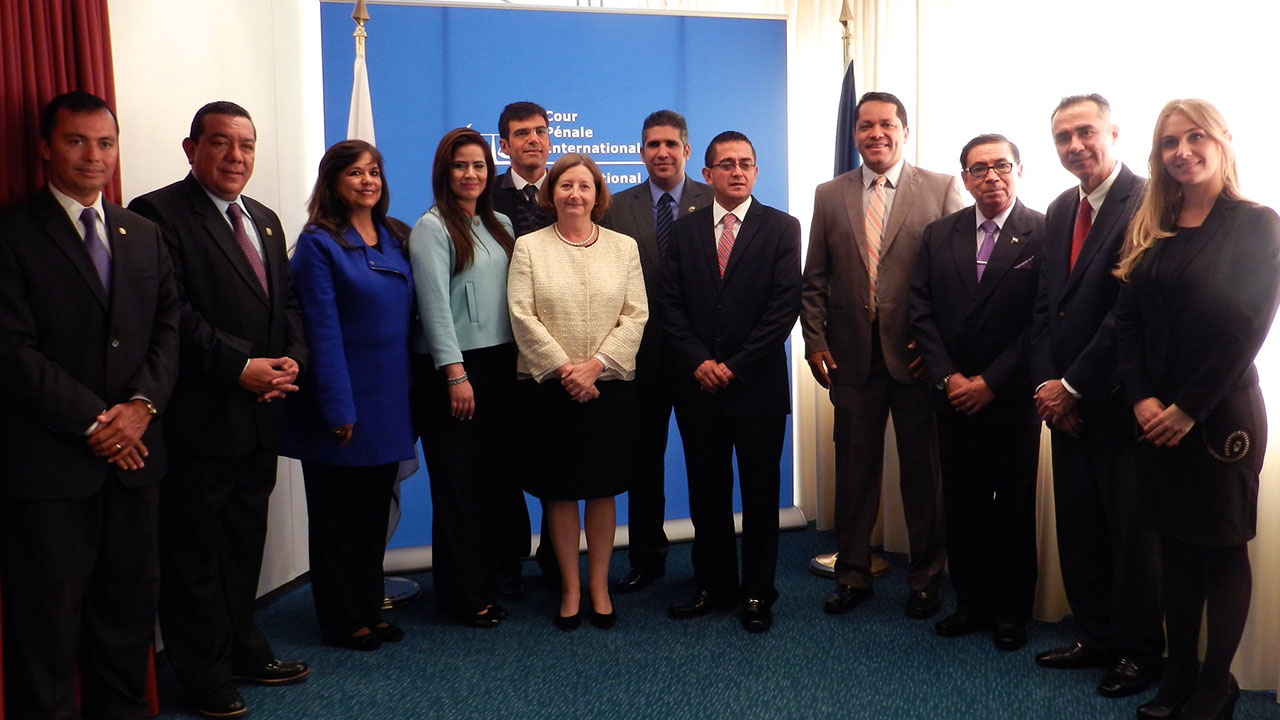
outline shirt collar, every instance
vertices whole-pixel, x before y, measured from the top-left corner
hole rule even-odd
[[[685,185],[685,179],[683,176],[672,190],[668,191],[664,190],[655,183],[651,177],[647,181],[650,190],[653,207],[657,207],[659,201],[664,192],[670,194],[674,202],[676,207],[679,207],[682,197],[683,190]]]
[[[540,190],[547,177],[548,173],[544,171],[537,181],[531,183],[524,178],[512,168],[509,172],[510,177],[514,186],[517,191],[522,191],[525,186],[531,184]]]
[[[97,213],[100,220],[105,224],[105,216],[102,192],[98,193],[93,204],[89,206],[82,205],[76,200],[58,190],[51,182],[47,186],[58,203],[65,211],[75,227],[81,230],[82,235],[83,230],[80,224],[80,215],[86,207],[92,207]]]
[[[1012,203],[994,218],[986,218],[982,212],[975,204],[976,226],[979,230],[983,223],[989,219],[994,221],[997,225],[997,229],[1003,229],[1008,218],[1017,202],[1016,197]]]
[[[897,189],[899,180],[905,162],[905,158],[900,158],[896,164],[883,174],[887,180],[890,188]],[[863,189],[869,189],[877,174],[865,165],[861,165]]]
[[[221,198],[211,192],[201,184],[202,189],[217,208],[220,214],[230,222],[227,212],[229,206],[233,203],[240,207],[243,216],[252,218],[243,202],[243,195],[238,195],[233,201],[228,201]]]
[[[1123,164],[1117,160],[1112,171],[1102,183],[1090,193],[1086,194],[1081,185],[1078,189],[1080,198],[1088,197],[1090,205],[1095,211],[1099,209],[1117,178],[1120,173]]]
[[[732,212],[740,224],[742,222],[750,208],[753,198],[749,196],[745,201],[736,207],[731,209],[725,209],[717,200],[713,200],[713,215],[714,225],[720,225],[724,216],[729,213]]]

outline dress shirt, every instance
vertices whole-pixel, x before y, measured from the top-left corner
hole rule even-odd
[[[1086,194],[1082,186],[1078,188],[1079,198],[1088,198],[1091,209],[1091,221],[1095,220],[1109,191],[1120,174],[1122,164],[1116,160],[1112,171],[1106,179],[1096,188],[1091,192]]]
[[[673,221],[679,218],[680,209],[680,205],[685,184],[685,178],[683,175],[672,190],[668,191],[661,188],[653,182],[652,177],[648,181],[648,185],[651,192],[652,206],[652,210],[656,228],[657,214],[659,211],[659,201],[664,193],[669,194],[674,201],[670,208]]]
[[[545,182],[548,174],[545,170],[539,178],[531,183],[523,177],[512,167],[510,174],[514,188],[519,192],[523,192],[523,188],[527,185],[532,184],[540,190]]]
[[[109,241],[105,224],[105,215],[102,196],[100,191],[91,206],[83,206],[76,200],[59,191],[53,184],[49,182],[48,186],[53,196],[68,215],[74,228],[83,242],[85,235],[84,226],[80,219],[81,214],[86,207],[90,207],[95,210],[97,218],[95,225],[98,239],[106,248],[109,255],[113,252]]]
[[[989,219],[995,222],[997,226],[995,233],[997,239],[1013,208],[1016,202],[1016,198],[1011,198],[1009,205],[1001,212],[992,218],[985,217],[982,211],[975,206],[976,224],[976,248],[980,249],[985,236],[985,231],[981,229],[982,224]]]
[[[891,212],[893,202],[900,177],[904,164],[904,159],[900,158],[896,164],[883,174],[887,181],[884,187],[885,197],[885,203],[884,216],[886,225]],[[872,186],[877,174],[864,164],[861,168],[861,175],[863,188],[862,199],[862,208],[864,217],[870,201]]]
[[[243,218],[243,224],[247,235],[265,264],[266,259],[263,250],[263,246],[252,218],[239,195],[234,201],[226,201],[215,195],[201,185],[203,189],[216,206],[222,218],[234,232],[234,227],[231,218],[227,212],[228,208],[233,202],[240,207]]]
[[[715,221],[713,238],[718,242],[719,237],[723,230],[723,217],[732,211],[737,221],[732,230],[735,241],[739,234],[742,226],[743,221],[752,203],[752,197],[749,196],[744,202],[731,210],[727,210],[721,206],[717,199],[713,201],[713,220]]]

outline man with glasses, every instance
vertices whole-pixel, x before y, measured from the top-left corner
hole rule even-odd
[[[1051,429],[1058,549],[1067,598],[1084,635],[1078,643],[1038,653],[1036,662],[1048,668],[1109,667],[1096,691],[1107,697],[1124,697],[1144,690],[1158,675],[1164,645],[1159,600],[1159,553],[1155,536],[1136,518],[1133,417],[1122,390],[1110,313],[1120,286],[1112,274],[1128,226],[1143,196],[1145,182],[1111,155],[1119,130],[1111,121],[1110,104],[1100,95],[1064,97],[1052,114],[1052,135],[1062,165],[1081,182],[1063,193],[1048,207],[1046,244],[1033,330],[1032,377],[1037,408]]]
[[[817,187],[804,277],[801,322],[809,365],[817,382],[829,390],[835,409],[835,525],[838,555],[835,570],[837,586],[823,607],[830,614],[846,613],[871,597],[870,538],[880,505],[885,425],[891,411],[897,440],[901,491],[912,554],[907,579],[911,593],[905,607],[908,617],[929,618],[939,610],[938,583],[945,561],[935,423],[928,386],[914,375],[919,361],[910,344],[907,292],[925,225],[964,206],[957,179],[913,167],[903,159],[903,146],[909,135],[906,112],[900,100],[890,93],[873,92],[863,95],[857,106],[854,139],[864,166]]]
[[[950,638],[992,628],[995,647],[1009,652],[1025,645],[1025,624],[1031,615],[1036,580],[1035,487],[1038,455],[1039,423],[1031,397],[1027,344],[1038,277],[1038,253],[1045,234],[1043,215],[1025,207],[1015,196],[1022,170],[1018,148],[1004,136],[989,133],[970,140],[960,154],[963,181],[976,204],[929,224],[925,230],[910,294],[911,331],[919,347],[929,382],[940,391],[935,394],[950,575],[957,594],[957,611],[934,626],[938,635]]]
[[[780,465],[790,399],[785,343],[800,311],[800,225],[794,217],[756,201],[751,194],[758,172],[754,147],[743,133],[727,130],[714,137],[706,152],[703,176],[715,193],[712,205],[677,220],[665,263],[661,297],[665,328],[682,377],[676,389],[675,412],[685,451],[691,518],[694,524],[693,561],[696,591],[692,598],[671,607],[668,614],[677,619],[693,618],[741,603],[740,619],[747,632],[766,632],[772,625],[771,607],[778,595],[775,585],[779,520]],[[735,453],[743,503],[742,573],[739,581],[732,499]]]
[[[658,291],[675,221],[711,203],[712,189],[686,176],[685,166],[691,152],[686,118],[671,110],[658,110],[645,118],[642,128],[641,158],[649,173],[646,181],[612,196],[609,211],[600,224],[632,237],[637,242],[649,300],[649,315],[636,361],[637,411],[634,478],[628,492],[629,557],[630,569],[614,587],[620,594],[642,590],[664,574],[668,543],[663,527],[665,512],[665,456],[673,403],[673,390],[678,378],[671,350],[665,341]]]

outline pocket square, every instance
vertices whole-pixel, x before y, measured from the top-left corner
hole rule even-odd
[[[1034,269],[1036,257],[1033,256],[1028,258],[1022,262],[1014,266],[1014,270],[1023,269]]]

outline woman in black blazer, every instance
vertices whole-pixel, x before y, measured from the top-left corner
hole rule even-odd
[[[1156,698],[1138,708],[1138,718],[1231,718],[1239,688],[1228,670],[1241,638],[1248,611],[1252,582],[1246,543],[1255,535],[1258,483],[1266,443],[1267,421],[1253,360],[1266,337],[1280,299],[1280,219],[1273,210],[1244,200],[1239,190],[1231,139],[1222,116],[1207,101],[1173,100],[1164,107],[1156,125],[1147,195],[1129,230],[1116,274],[1125,282],[1115,310],[1125,388],[1144,442],[1139,457],[1140,488],[1150,523],[1161,538],[1163,554],[1163,590],[1169,659]],[[1203,665],[1197,659],[1200,620],[1207,603],[1207,645]]]

